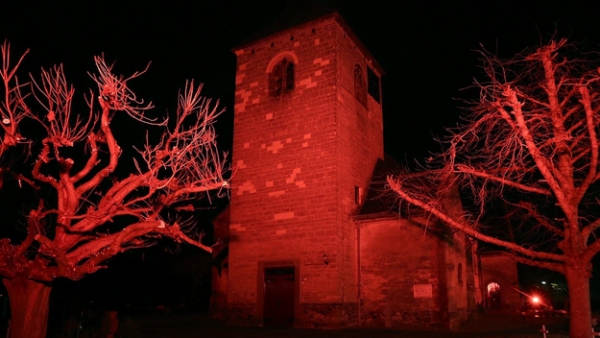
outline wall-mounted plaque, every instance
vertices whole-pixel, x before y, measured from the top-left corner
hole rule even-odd
[[[432,298],[432,284],[414,284],[413,288],[414,298]]]

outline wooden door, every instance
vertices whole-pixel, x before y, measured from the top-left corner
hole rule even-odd
[[[263,317],[265,326],[293,326],[294,321],[295,295],[295,267],[278,267],[276,268],[265,268],[264,273],[264,290]]]

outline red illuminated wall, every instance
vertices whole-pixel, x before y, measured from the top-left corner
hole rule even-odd
[[[412,220],[396,218],[360,221],[360,293],[362,301],[361,314],[361,326],[396,327],[429,327],[433,326],[458,328],[459,323],[467,319],[469,312],[474,306],[468,303],[468,293],[473,291],[473,277],[466,258],[466,251],[470,249],[462,234],[437,234],[431,229],[426,230],[422,225],[428,220],[421,218]],[[420,292],[414,288],[430,288],[430,294]]]
[[[330,15],[291,29],[285,30],[235,49],[238,61],[236,78],[233,163],[235,173],[232,182],[230,213],[228,303],[231,310],[250,323],[260,325],[262,318],[263,268],[271,266],[296,266],[297,292],[295,314],[297,326],[340,326],[355,322],[357,305],[355,225],[350,217],[358,206],[355,202],[355,187],[366,188],[377,159],[383,155],[381,106],[369,95],[365,106],[354,98],[354,68],[357,63],[365,70],[369,67],[380,75],[380,69],[370,63],[370,56],[337,15]],[[271,97],[268,92],[268,66],[279,55],[296,61],[294,90],[278,97]],[[323,254],[327,254],[328,264],[324,264]]]

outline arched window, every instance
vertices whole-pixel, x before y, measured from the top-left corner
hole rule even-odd
[[[284,58],[274,66],[269,74],[269,94],[272,96],[279,96],[294,89],[294,82],[295,74],[294,63],[287,58]]]
[[[366,105],[366,84],[363,69],[357,64],[354,69],[354,94],[356,99],[364,105]]]

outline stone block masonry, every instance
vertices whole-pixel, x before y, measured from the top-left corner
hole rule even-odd
[[[364,69],[370,66],[366,51],[336,13],[257,40],[235,50],[238,60],[235,95],[233,164],[236,164],[231,197],[227,303],[230,308],[236,308],[236,316],[255,323],[264,321],[270,303],[266,281],[279,280],[266,278],[265,269],[280,266],[295,273],[290,277],[295,282],[285,287],[293,289],[293,322],[298,326],[353,326],[357,320],[357,299],[355,226],[350,216],[358,207],[354,194],[357,186],[366,189],[376,161],[383,156],[381,106],[372,97],[366,106],[355,98],[353,70],[357,63]],[[286,65],[285,72],[278,70],[279,65]]]

